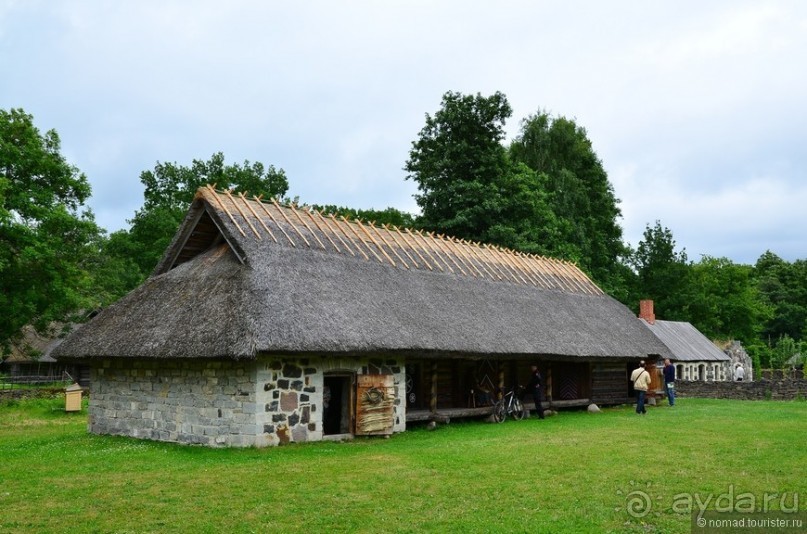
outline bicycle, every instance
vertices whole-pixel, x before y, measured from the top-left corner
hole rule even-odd
[[[509,414],[515,420],[520,421],[525,417],[526,413],[522,403],[519,398],[515,389],[504,394],[504,396],[494,404],[493,413],[493,420],[498,423],[504,422]],[[518,391],[524,390],[522,386],[519,386]]]

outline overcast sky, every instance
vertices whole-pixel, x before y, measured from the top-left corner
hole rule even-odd
[[[587,132],[621,203],[624,239],[636,247],[646,226],[660,220],[694,262],[706,254],[752,265],[767,249],[787,260],[807,259],[807,7],[806,1],[474,1],[279,2],[138,0],[120,1],[0,0],[0,109],[24,108],[43,132],[53,127],[62,138],[62,154],[88,177],[94,191],[90,204],[100,225],[110,231],[123,228],[143,202],[140,174],[160,161],[187,164],[223,151],[227,162],[260,161],[286,170],[291,193],[303,202],[416,211],[415,186],[402,169],[427,113],[435,113],[446,90],[489,95],[498,90],[506,94],[515,112],[507,125],[508,136],[516,136],[521,119],[540,110],[575,119]]]

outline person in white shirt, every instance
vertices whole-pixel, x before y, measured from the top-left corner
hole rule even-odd
[[[738,363],[735,368],[734,375],[734,380],[737,381],[743,381],[744,377],[744,369],[742,365]]]

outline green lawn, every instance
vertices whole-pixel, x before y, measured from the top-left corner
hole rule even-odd
[[[677,407],[650,408],[647,416],[638,416],[628,407],[606,409],[602,413],[562,412],[556,417],[504,423],[460,422],[430,431],[420,427],[387,439],[360,439],[344,443],[313,443],[265,449],[211,449],[86,434],[86,414],[64,414],[62,399],[0,404],[0,532],[463,532],[690,532],[690,515],[680,510],[686,496],[704,501],[711,496],[750,494],[761,504],[766,495],[785,494],[784,506],[791,506],[796,493],[801,511],[807,506],[807,402],[751,402],[681,399]]]

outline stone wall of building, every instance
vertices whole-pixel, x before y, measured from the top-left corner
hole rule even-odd
[[[679,380],[692,381],[724,381],[732,379],[732,372],[728,362],[698,361],[691,362],[673,362],[676,369],[676,378]]]
[[[393,433],[405,430],[405,407],[402,394],[406,368],[393,359],[389,359],[265,357],[256,361],[152,360],[107,360],[92,369],[88,425],[91,432],[182,443],[215,446],[265,446],[323,440],[323,392],[326,373],[393,375],[395,389]]]
[[[341,358],[298,358],[266,357],[259,360],[256,378],[257,382],[258,424],[263,428],[260,445],[276,445],[294,442],[319,441],[323,439],[323,396],[325,375],[331,373],[341,373],[353,375],[369,375],[392,374],[395,386],[394,422],[393,433],[406,430],[405,407],[401,393],[405,379],[405,366],[393,359]]]
[[[723,347],[723,350],[731,359],[729,366],[730,371],[729,380],[733,380],[734,369],[738,366],[743,366],[744,372],[745,380],[754,380],[756,377],[752,358],[748,354],[739,341],[733,340],[727,346]]]
[[[92,433],[120,435],[164,441],[213,446],[247,446],[259,444],[263,428],[256,423],[256,363],[247,361],[165,360],[135,360],[117,359],[104,361],[102,366],[91,369],[91,379],[88,427]]]

